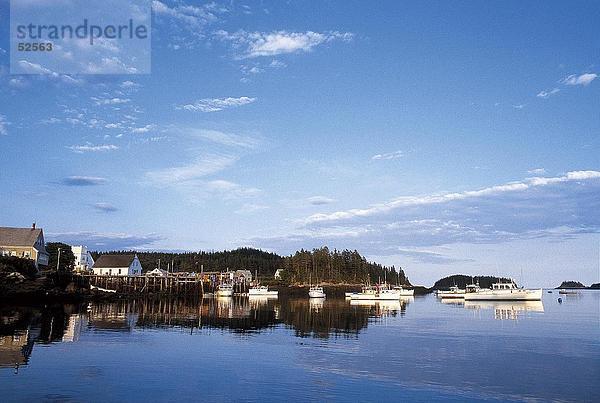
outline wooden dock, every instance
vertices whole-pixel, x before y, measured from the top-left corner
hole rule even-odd
[[[118,276],[86,274],[77,274],[73,276],[73,280],[77,285],[85,287],[93,286],[108,290],[114,290],[117,294],[132,295],[156,294],[179,295],[191,295],[200,296],[206,293],[214,293],[215,290],[219,283],[206,278],[206,276],[138,276]],[[244,283],[234,284],[234,292],[242,294],[248,292],[248,286]]]

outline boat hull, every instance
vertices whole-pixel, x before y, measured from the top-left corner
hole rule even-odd
[[[535,290],[515,289],[509,290],[485,290],[473,293],[466,293],[464,296],[465,301],[541,301],[543,292],[542,289]]]
[[[439,297],[443,299],[461,299],[465,298],[465,294],[464,292],[462,293],[448,293],[438,294],[438,298]]]
[[[219,297],[232,297],[233,295],[233,290],[219,290],[216,292],[216,296]]]
[[[268,291],[256,290],[250,289],[248,292],[248,296],[265,297],[278,297],[278,291]]]
[[[309,291],[309,298],[325,298],[325,293],[320,291]]]

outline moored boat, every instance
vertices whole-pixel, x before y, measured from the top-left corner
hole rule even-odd
[[[325,298],[325,296],[326,296],[324,292],[323,287],[319,286],[311,286],[309,289],[309,298]]]
[[[278,297],[278,291],[273,291],[268,289],[268,286],[265,286],[255,285],[248,290],[248,296],[274,297]]]
[[[512,282],[508,283],[493,283],[491,289],[476,289],[471,292],[465,292],[464,297],[465,301],[540,301],[542,298],[542,289],[529,289],[519,288]]]
[[[227,283],[222,283],[224,284],[220,284],[217,288],[216,295],[218,297],[232,297],[233,295],[233,287],[232,285]]]
[[[398,292],[400,297],[409,297],[414,296],[414,289],[408,289],[404,288],[401,286],[396,286],[392,289]]]
[[[448,290],[438,290],[437,295],[438,297],[443,299],[456,298],[464,298],[465,293],[465,289],[461,289],[457,286],[453,286]]]
[[[353,300],[400,300],[401,295],[399,290],[391,289],[388,285],[384,283],[385,284],[378,284],[374,286],[364,286],[360,292],[350,295],[350,299]]]

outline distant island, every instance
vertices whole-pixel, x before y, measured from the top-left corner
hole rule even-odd
[[[563,281],[560,286],[556,287],[556,289],[600,289],[600,283],[595,283],[591,285],[588,287],[583,284],[583,283],[576,281]]]
[[[576,281],[563,281],[560,286],[556,287],[556,289],[585,289],[586,287],[585,285],[580,282]]]

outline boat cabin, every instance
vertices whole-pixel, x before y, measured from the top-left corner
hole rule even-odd
[[[493,284],[492,285],[492,289],[495,290],[510,290],[515,289],[517,288],[515,284],[513,283],[495,283]]]

